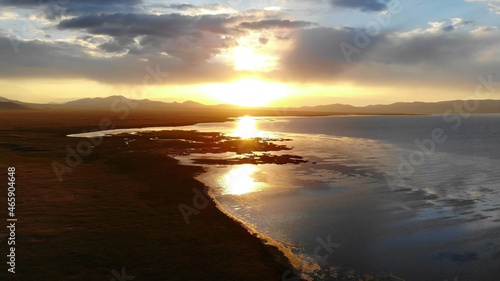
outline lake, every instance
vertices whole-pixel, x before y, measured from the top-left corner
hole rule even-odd
[[[353,270],[358,274],[390,273],[404,280],[467,280],[500,281],[500,136],[500,115],[437,116],[371,116],[239,118],[232,122],[202,124],[176,128],[205,131],[218,131],[232,136],[289,138],[293,140],[278,143],[293,147],[293,151],[280,151],[275,154],[296,154],[304,157],[309,163],[278,165],[214,165],[197,178],[211,188],[211,193],[224,210],[242,221],[249,227],[290,249],[306,276],[313,280],[333,280],[335,271]],[[214,155],[177,156],[183,163],[189,163],[192,158],[214,157]],[[218,157],[235,157],[230,153]],[[292,280],[290,275],[282,280]],[[159,130],[173,128],[153,128]]]

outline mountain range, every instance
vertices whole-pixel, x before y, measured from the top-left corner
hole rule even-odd
[[[468,112],[464,107],[466,101],[462,100],[457,100],[437,102],[401,102],[385,105],[371,105],[359,107],[343,104],[334,104],[314,106],[293,107],[281,108],[271,108],[267,107],[255,108],[244,107],[226,104],[214,105],[206,105],[192,101],[187,101],[182,103],[174,102],[170,103],[145,99],[139,100],[127,98],[123,96],[111,96],[103,98],[87,98],[71,101],[61,104],[56,104],[52,103],[44,104],[27,103],[0,97],[0,110],[56,109],[105,110],[120,104],[129,104],[131,108],[139,110],[201,110],[205,111],[220,110],[243,111],[262,110],[267,111],[274,110],[278,110],[286,115],[293,115],[299,112],[309,115],[340,114],[360,114],[364,115],[373,114],[443,114],[447,112],[459,112],[461,107],[464,112],[482,114],[500,113],[500,100],[485,100],[475,101],[473,100],[468,102]],[[478,105],[476,110],[469,110],[476,104]]]

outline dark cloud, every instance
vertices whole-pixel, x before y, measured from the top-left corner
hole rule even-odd
[[[443,27],[442,30],[446,32],[452,31],[454,28],[454,26],[452,25],[448,25],[450,26]]]
[[[290,36],[286,36],[285,34],[285,36],[281,35],[275,35],[275,38],[279,40],[283,40],[285,41],[290,39]]]
[[[237,30],[225,26],[231,20],[225,16],[191,16],[175,14],[154,15],[146,14],[127,14],[118,13],[114,14],[91,15],[78,17],[62,21],[58,25],[58,29],[81,29],[91,34],[98,35],[106,35],[112,37],[111,41],[102,45],[103,50],[110,52],[114,51],[122,52],[127,48],[132,54],[165,53],[189,62],[195,62],[207,60],[219,53],[223,49],[229,48],[236,45]]]
[[[99,48],[107,52],[114,53],[121,53],[126,52],[133,46],[135,42],[133,38],[128,37],[124,36],[125,37],[116,37],[100,45]]]
[[[389,0],[329,0],[331,4],[332,5],[336,7],[349,8],[354,9],[358,9],[362,11],[373,12],[382,11],[387,9],[387,3],[391,1]]]
[[[88,79],[105,83],[119,84],[142,85],[144,76],[149,74],[147,68],[156,70],[158,68],[161,72],[170,73],[162,84],[179,84],[213,82],[227,82],[236,74],[231,66],[216,63],[186,64],[171,56],[159,55],[147,55],[139,56],[129,55],[109,57],[98,57],[88,54],[88,50],[80,45],[60,42],[51,43],[38,40],[26,41],[18,47],[21,55],[15,55],[9,38],[0,36],[0,77],[11,79],[33,78],[72,79]]]
[[[351,66],[347,61],[343,51],[339,46],[343,43],[355,46],[355,39],[359,31],[352,28],[344,27],[342,28],[316,28],[303,30],[294,38],[295,44],[293,50],[285,54],[282,58],[281,62],[283,66],[292,77],[301,80],[320,80],[327,79]],[[372,48],[381,41],[385,40],[385,36],[379,36],[376,38],[372,39],[371,43],[366,52],[359,55],[352,55],[353,61],[360,61],[368,54],[368,50]]]
[[[393,64],[420,65],[424,64],[433,66],[437,68],[448,67],[458,62],[466,61],[466,65],[468,64],[473,65],[476,57],[489,49],[493,49],[500,44],[500,39],[493,36],[475,36],[469,33],[455,32],[452,29],[445,32],[440,33],[420,34],[409,38],[401,39],[394,39],[387,41],[384,45],[379,47],[370,55],[371,59],[382,62]]]
[[[84,29],[92,34],[96,34],[114,36],[125,36],[134,37],[144,35],[153,35],[166,38],[178,36],[186,33],[192,30],[195,22],[195,18],[190,16],[184,16],[177,14],[160,15],[138,14],[130,14],[117,13],[113,14],[104,14],[83,16],[61,21],[58,25],[58,29]]]
[[[306,27],[316,25],[315,23],[303,21],[278,20],[273,19],[271,20],[265,20],[254,22],[242,22],[239,26],[246,29],[256,30],[267,29],[297,29]]]
[[[471,27],[478,26],[476,22],[474,21],[456,21],[458,22],[454,22],[451,24],[442,28],[442,31],[447,32],[451,31],[458,28],[461,28],[469,26]]]
[[[330,83],[337,81],[349,81],[360,85],[403,86],[411,85],[421,87],[442,86],[455,87],[462,90],[466,87],[471,87],[472,91],[478,74],[496,73],[500,67],[500,60],[495,55],[500,47],[500,31],[488,29],[480,34],[455,29],[447,32],[428,33],[424,32],[406,36],[401,36],[397,34],[381,34],[375,37],[371,37],[367,44],[362,46],[356,43],[356,38],[360,39],[360,30],[349,28],[314,28],[303,30],[294,37],[294,47],[281,57],[281,71],[273,73],[274,77],[291,81]],[[341,48],[341,44],[355,48],[356,52],[351,54],[349,62]]]
[[[58,19],[64,15],[84,15],[98,13],[134,12],[140,11],[139,4],[141,4],[143,0],[87,0],[83,1],[67,0],[0,0],[0,6],[4,6],[26,8],[30,8],[35,9],[37,14],[51,20]]]
[[[194,9],[198,8],[198,6],[191,4],[169,4],[171,5],[166,5],[165,7],[173,9],[182,10],[187,10]]]
[[[83,1],[61,0],[0,0],[0,5],[19,6],[28,6],[51,5],[61,5],[61,6],[70,4],[72,2],[84,2],[88,4],[98,4],[103,6],[106,5],[114,5],[118,4],[127,5],[136,5],[142,3],[142,0],[87,0]]]

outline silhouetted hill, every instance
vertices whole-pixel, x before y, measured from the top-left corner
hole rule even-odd
[[[205,107],[206,105],[192,101],[186,101],[182,103],[183,106],[196,107]]]
[[[0,97],[0,102],[10,102],[18,104],[25,104],[25,103],[15,100],[9,99],[2,97]]]
[[[91,108],[101,109],[105,108],[107,109],[115,107],[126,104],[131,108],[144,109],[142,110],[153,109],[187,109],[194,108],[207,107],[207,106],[196,102],[190,101],[186,101],[182,103],[175,102],[169,103],[158,101],[153,101],[146,99],[141,100],[129,99],[123,96],[109,96],[111,97],[99,98],[86,98],[68,102],[63,105],[66,107]]]
[[[127,105],[132,109],[143,110],[166,110],[202,112],[225,111],[237,115],[247,114],[250,115],[273,115],[276,110],[290,116],[295,115],[361,114],[365,115],[371,114],[442,114],[452,111],[458,113],[457,109],[463,108],[465,101],[461,100],[434,102],[401,102],[385,105],[370,105],[362,107],[358,107],[344,104],[333,104],[327,105],[279,108],[254,108],[231,105],[227,104],[211,105],[206,105],[192,101],[186,101],[181,103],[175,102],[170,103],[145,99],[141,100],[129,99],[123,96],[111,96],[103,98],[87,98],[71,101],[64,104],[30,104],[4,98],[0,96],[0,102],[4,102],[2,108],[16,109],[27,108],[49,109],[53,108],[66,109],[87,109],[108,110],[122,106]],[[478,108],[472,112],[468,110],[462,109],[468,113],[482,114],[495,113],[500,113],[500,100],[482,100],[478,101],[467,101],[469,105],[473,105],[478,102]]]
[[[76,107],[101,108],[111,108],[112,106],[116,106],[120,103],[129,102],[134,105],[146,107],[160,107],[166,104],[162,102],[156,101],[151,101],[146,99],[144,100],[134,100],[126,98],[122,96],[109,96],[111,97],[99,98],[86,98],[68,102],[64,104],[65,106]]]
[[[463,112],[468,112],[463,105],[465,101],[461,100],[453,100],[455,101],[431,102],[400,102],[387,105],[372,105],[361,107],[356,107],[348,105],[338,104],[324,105],[309,107],[301,107],[298,109],[305,111],[324,112],[341,113],[364,114],[443,114],[449,111],[459,112],[456,108],[462,107]],[[470,113],[482,114],[489,113],[500,113],[500,100],[482,100],[477,101],[479,106],[476,110]],[[470,106],[474,106],[475,101],[469,101]]]
[[[29,109],[29,107],[13,102],[9,101],[0,101],[0,110],[3,109],[14,110],[18,110]]]

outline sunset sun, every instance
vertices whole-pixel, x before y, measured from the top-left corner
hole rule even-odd
[[[288,88],[285,84],[273,83],[249,78],[247,79],[241,79],[231,83],[219,84],[213,84],[201,86],[203,92],[211,96],[219,102],[241,106],[248,106],[253,107],[269,105],[272,102],[287,96],[288,92]]]
[[[235,70],[248,70],[252,71],[259,70],[265,70],[269,69],[273,67],[275,63],[273,58],[261,54],[257,54],[253,48],[244,46],[239,46],[233,49],[233,54],[232,58],[234,65]]]

